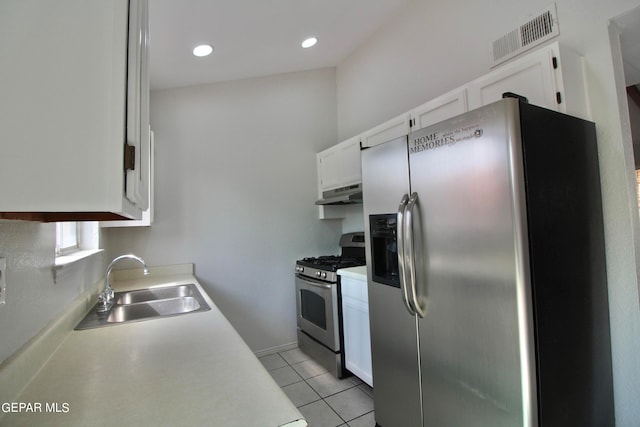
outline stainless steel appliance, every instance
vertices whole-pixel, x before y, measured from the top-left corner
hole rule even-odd
[[[418,131],[404,137],[362,151],[363,188],[376,421],[378,426],[494,427],[541,426],[614,426],[609,323],[600,184],[594,124],[511,99],[506,99]]]
[[[316,201],[315,205],[332,205],[355,204],[362,203],[362,192],[361,183],[356,184],[325,191],[322,194],[322,199]]]
[[[364,232],[343,234],[340,243],[342,253],[338,256],[335,255],[305,258],[296,262],[296,274],[297,332],[299,348],[313,358],[335,376],[341,378],[348,374],[344,367],[342,315],[341,308],[340,279],[336,273],[337,269],[365,265]]]

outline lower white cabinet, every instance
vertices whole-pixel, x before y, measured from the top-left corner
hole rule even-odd
[[[345,367],[363,381],[373,387],[369,317],[369,312],[366,267],[355,267],[338,270],[341,280],[342,309],[343,317]]]

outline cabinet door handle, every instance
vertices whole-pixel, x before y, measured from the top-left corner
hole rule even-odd
[[[124,151],[124,170],[127,171],[131,170],[135,170],[135,150],[136,152],[135,146],[129,145],[130,144],[125,144]]]

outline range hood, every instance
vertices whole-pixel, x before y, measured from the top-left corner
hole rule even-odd
[[[322,194],[322,199],[316,201],[315,205],[338,205],[362,203],[362,183],[352,185],[325,191]]]

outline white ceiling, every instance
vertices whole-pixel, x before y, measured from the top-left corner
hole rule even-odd
[[[158,0],[149,0],[150,28],[150,72],[152,90],[208,83],[335,66],[375,32],[394,12],[410,0]],[[204,58],[194,57],[191,52],[194,45],[205,43],[215,46],[213,54]],[[315,36],[320,40],[314,48],[302,49],[299,44],[309,36]]]

